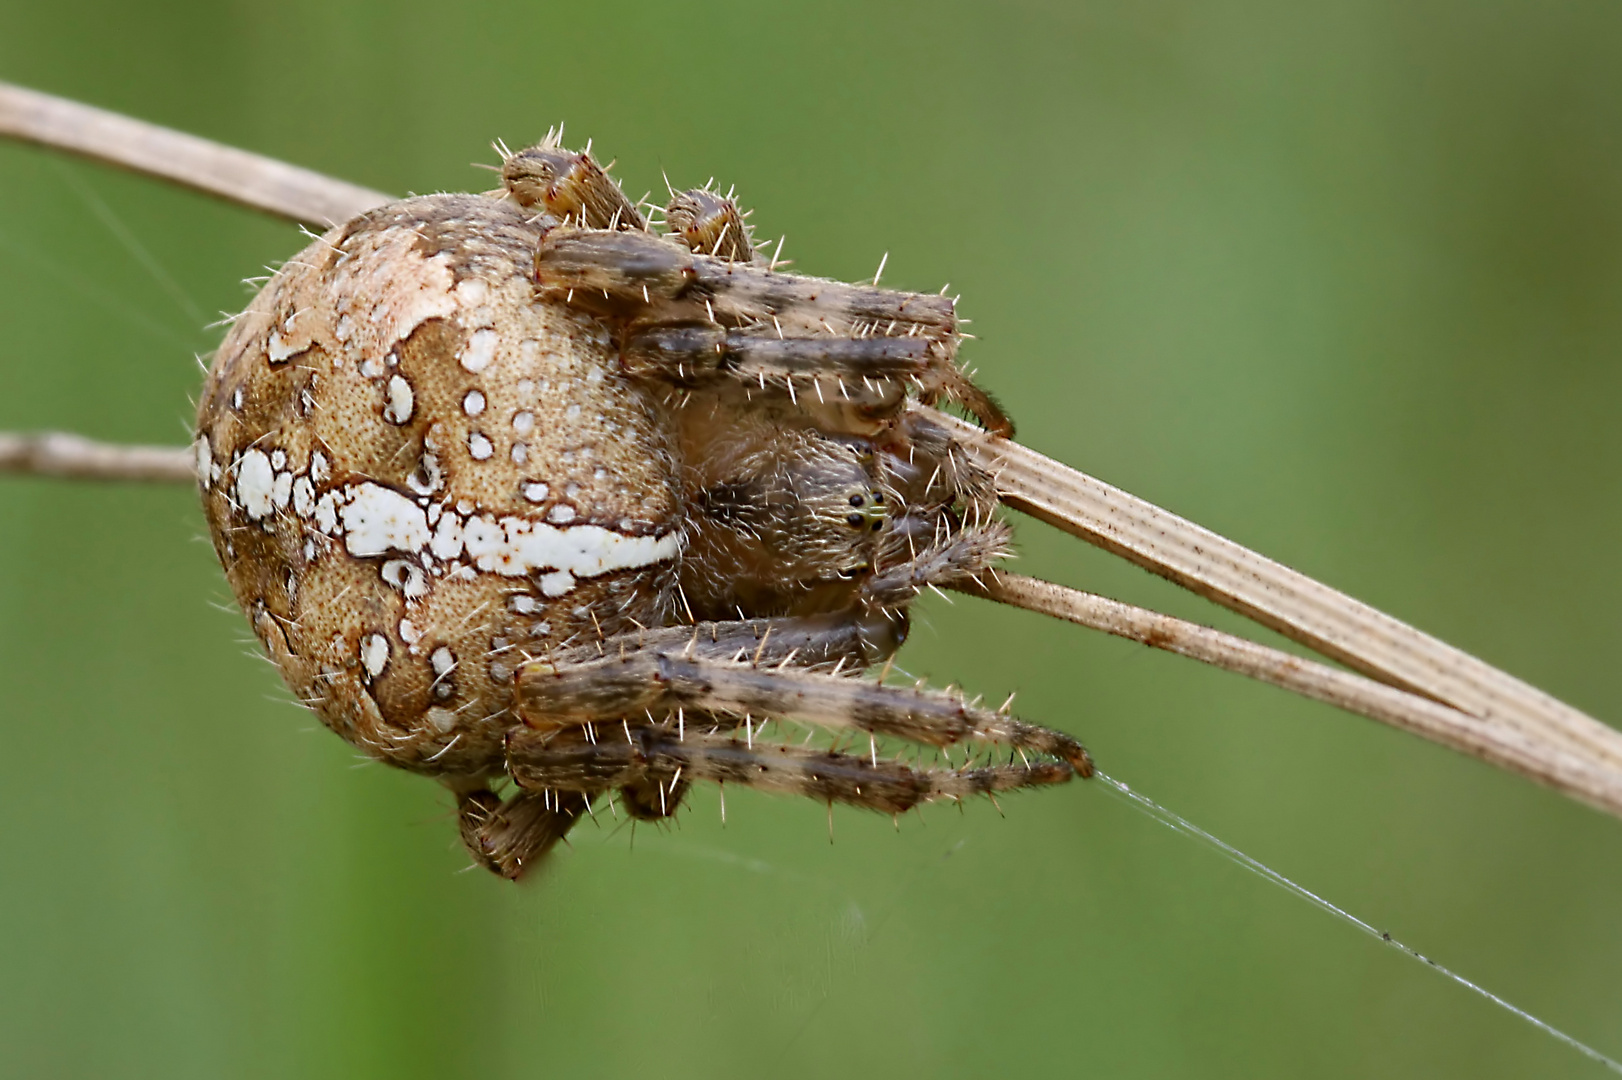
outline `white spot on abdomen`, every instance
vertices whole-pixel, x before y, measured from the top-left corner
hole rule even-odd
[[[281,364],[300,352],[304,351],[304,347],[291,346],[283,337],[280,332],[271,332],[267,344],[267,358],[272,365]]]
[[[594,577],[617,570],[635,568],[674,558],[682,550],[682,533],[640,537],[629,536],[594,525],[580,525],[564,529],[526,519],[509,517],[496,521],[485,518],[471,518],[462,530],[466,553],[480,570],[518,577],[537,570],[562,570],[579,577]]]
[[[398,589],[409,599],[419,599],[427,594],[428,590],[427,576],[423,569],[414,563],[404,560],[397,559],[385,562],[381,569],[381,575],[384,581]]]
[[[317,526],[321,531],[330,535],[336,532],[338,521],[338,505],[340,494],[334,491],[328,491],[320,497],[315,506],[314,517]]]
[[[440,646],[430,654],[430,665],[436,677],[433,686],[433,695],[440,700],[448,699],[454,692],[454,688],[448,677],[457,665],[456,657],[448,646]]]
[[[292,491],[292,503],[295,511],[300,517],[307,518],[311,516],[315,507],[315,498],[313,485],[307,477],[299,476],[294,481]]]
[[[199,484],[204,487],[209,486],[212,461],[212,453],[209,438],[205,435],[199,437],[194,444],[194,469]]]
[[[391,424],[402,425],[409,421],[414,409],[414,395],[409,382],[399,375],[395,375],[390,378],[387,386],[388,400],[383,413],[384,418]]]
[[[258,449],[250,449],[239,459],[236,483],[237,500],[250,517],[256,520],[264,518],[271,513],[273,506],[275,474],[268,456]]]
[[[456,558],[463,552],[463,534],[461,521],[455,514],[445,513],[440,518],[430,545],[430,550],[435,557],[446,561]]]
[[[351,555],[362,557],[381,555],[391,551],[420,552],[428,543],[430,535],[424,510],[399,493],[372,483],[365,483],[353,489],[349,502],[339,510],[345,532],[345,546]]]
[[[443,479],[437,456],[432,453],[425,453],[420,460],[418,466],[407,478],[406,485],[419,495],[425,496],[433,494],[439,487]]]
[[[496,330],[486,328],[475,331],[469,338],[458,359],[465,370],[476,374],[484,371],[494,359],[499,340]]]
[[[373,679],[380,674],[386,666],[389,658],[390,649],[388,639],[381,634],[374,633],[364,637],[360,645],[359,656],[366,671]]]

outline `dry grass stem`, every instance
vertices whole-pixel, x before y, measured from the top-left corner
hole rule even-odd
[[[1014,442],[989,436],[965,422],[931,409],[931,417],[971,446],[981,464],[997,473],[1000,500],[1219,603],[1378,680],[1428,696],[1477,717],[1553,743],[1614,768],[1622,768],[1622,733],[1484,662],[1371,607],[1200,526]]]
[[[1475,717],[1417,694],[1182,619],[1030,577],[1004,573],[979,585],[965,585],[960,591],[1068,621],[1232,671],[1393,726],[1532,779],[1622,817],[1622,770],[1509,726]]]
[[[99,442],[69,433],[12,434],[0,432],[0,473],[21,473],[86,479],[155,481],[188,483],[194,480],[193,454],[187,448],[118,445]]]
[[[201,192],[323,229],[391,200],[389,196],[263,156],[47,94],[0,82],[0,137],[10,137],[74,153],[135,172],[160,177]]]

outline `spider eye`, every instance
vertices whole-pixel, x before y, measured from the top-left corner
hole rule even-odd
[[[860,494],[852,494],[849,499],[849,503],[852,507],[861,508],[864,504],[864,497]]]
[[[849,525],[854,528],[860,528],[866,520],[863,515],[856,513],[851,513],[846,519]]]
[[[877,505],[882,505],[884,502],[884,497],[882,493],[878,492],[874,492],[872,495],[872,501]]]
[[[875,520],[872,524],[872,532],[878,532],[882,528],[883,522],[880,520]]]

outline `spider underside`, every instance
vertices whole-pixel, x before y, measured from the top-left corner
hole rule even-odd
[[[732,199],[706,189],[672,194],[661,234],[593,160],[549,141],[505,158],[502,189],[487,194],[427,196],[390,204],[336,228],[286,264],[234,325],[215,361],[198,411],[197,470],[217,553],[256,632],[297,696],[364,753],[444,781],[458,797],[461,837],[476,861],[504,877],[520,877],[607,791],[636,819],[673,815],[693,781],[742,784],[897,814],[923,802],[1065,781],[1092,768],[1076,740],[946,692],[859,678],[900,647],[915,594],[984,575],[1007,550],[1008,528],[994,516],[995,485],[944,429],[906,407],[910,397],[954,401],[1000,434],[1008,421],[959,368],[953,300],[784,273],[762,260]],[[926,768],[880,752],[878,738],[942,747],[964,742],[1000,745],[1015,757]],[[832,750],[761,739],[762,724],[789,718],[836,735]],[[517,789],[505,800],[492,789],[509,778]]]

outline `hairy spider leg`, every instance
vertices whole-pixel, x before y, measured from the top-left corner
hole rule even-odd
[[[708,189],[691,189],[673,195],[665,210],[665,223],[673,235],[680,239],[694,252],[737,262],[751,262],[757,260],[751,233],[735,201],[730,197]]]
[[[916,769],[900,762],[801,747],[756,743],[753,747],[726,734],[690,733],[683,739],[668,731],[644,727],[630,729],[628,738],[605,741],[595,746],[573,742],[557,745],[538,732],[516,728],[508,739],[509,767],[517,783],[530,790],[599,791],[639,783],[679,785],[695,780],[734,784],[898,814],[922,803],[1066,782],[1075,774],[1068,762],[1039,762],[958,769]]]
[[[521,791],[506,801],[487,789],[477,789],[463,795],[459,800],[458,817],[460,836],[465,847],[478,864],[507,879],[515,880],[547,854],[588,808],[589,795],[574,791]]]
[[[838,384],[865,378],[883,384],[915,384],[925,402],[945,398],[960,404],[996,435],[1011,435],[1013,427],[1000,408],[958,368],[955,358],[959,338],[954,300],[940,295],[911,293],[776,272],[764,266],[696,253],[674,240],[645,233],[559,228],[549,231],[536,254],[536,282],[542,294],[626,322],[635,362],[673,380],[684,381],[695,353],[715,355],[709,363],[718,374],[764,382],[769,375],[781,379],[792,397],[794,376],[826,377]],[[919,341],[915,348],[882,349],[851,344],[871,337]],[[722,330],[720,337],[660,333],[692,327]],[[892,409],[904,394],[892,393]],[[898,373],[897,364],[915,368]]]
[[[561,221],[597,229],[620,230],[644,230],[647,223],[615,181],[592,158],[588,152],[572,152],[554,144],[545,143],[505,156],[501,169],[503,185],[514,201],[526,208],[544,210]]]
[[[770,718],[791,717],[833,730],[855,730],[940,747],[950,746],[969,739],[1062,758],[1085,777],[1093,771],[1087,751],[1072,737],[969,702],[960,693],[883,684],[855,677],[794,668],[790,659],[774,666],[685,655],[669,647],[616,654],[561,667],[541,661],[531,662],[518,672],[519,713],[525,717],[544,717],[535,727],[595,722],[627,716],[665,716],[678,708]]]

